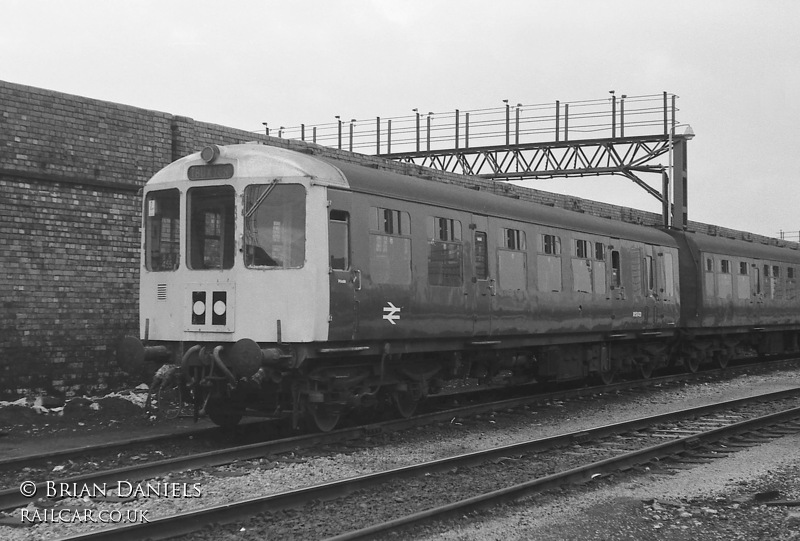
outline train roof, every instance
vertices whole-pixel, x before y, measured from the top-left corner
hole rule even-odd
[[[416,177],[273,146],[249,143],[216,147],[219,153],[213,164],[233,164],[238,178],[253,178],[302,177],[312,179],[316,184],[435,206],[542,225],[561,229],[577,231],[665,246],[677,246],[676,241],[662,230],[654,227],[637,225],[553,207],[491,193],[482,192],[458,185]],[[172,163],[155,174],[147,183],[148,187],[187,179],[189,167],[208,165],[199,151]]]
[[[780,261],[800,265],[800,251],[786,247],[763,244],[759,242],[751,242],[723,237],[717,237],[703,234],[685,233],[687,239],[694,244],[700,251],[704,252],[727,255],[738,257]]]
[[[477,191],[463,186],[429,180],[326,158],[319,158],[334,165],[343,172],[352,190],[414,202],[482,214],[494,217],[512,219],[562,229],[571,230],[665,246],[677,246],[674,239],[661,229],[632,224],[516,199],[500,195]]]
[[[213,164],[233,164],[237,178],[258,178],[303,177],[312,179],[319,184],[345,188],[349,185],[339,169],[311,155],[278,147],[248,143],[244,144],[221,146],[212,145],[219,150],[218,156],[213,160]],[[177,160],[159,171],[148,181],[147,186],[187,179],[189,167],[208,165],[201,156],[202,150]]]

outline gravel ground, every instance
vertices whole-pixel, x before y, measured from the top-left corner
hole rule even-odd
[[[568,498],[538,498],[518,505],[401,535],[408,538],[479,539],[761,539],[765,530],[773,539],[793,539],[763,528],[784,525],[787,536],[794,521],[790,508],[755,506],[750,496],[783,480],[796,480],[800,462],[796,437],[784,437],[774,442],[739,452],[725,459],[673,475],[652,472],[611,484],[606,483],[572,490]],[[332,448],[328,454],[265,459],[246,468],[223,468],[208,472],[176,475],[168,481],[199,485],[199,497],[181,498],[144,497],[127,504],[74,500],[61,503],[75,508],[146,511],[150,519],[179,511],[295,488],[522,440],[548,436],[676,409],[800,386],[800,371],[786,371],[768,375],[743,376],[719,383],[686,385],[638,395],[604,396],[529,410],[522,414],[490,416],[375,438],[364,447]],[[0,539],[49,539],[90,529],[97,525],[73,523],[40,525],[18,529],[0,526]],[[233,525],[206,534],[206,538],[245,538],[241,528]],[[736,536],[723,528],[742,522],[755,525],[754,535]],[[798,498],[797,487],[788,485],[779,487],[783,499]],[[707,526],[717,537],[705,536]],[[747,519],[751,513],[764,520]]]
[[[659,540],[779,540],[800,539],[800,508],[763,505],[766,500],[800,500],[800,435],[793,435],[741,451],[708,464],[698,465],[672,474],[660,469],[637,474],[627,474],[601,484],[583,487],[564,496],[550,494],[525,500],[492,512],[484,512],[420,530],[406,532],[403,537],[430,540],[561,540],[608,541]]]

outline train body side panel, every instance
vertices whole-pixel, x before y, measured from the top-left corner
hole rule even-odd
[[[456,338],[468,340],[507,337],[526,337],[537,343],[560,343],[578,340],[600,340],[610,333],[660,330],[673,332],[679,321],[678,251],[674,240],[655,229],[623,227],[607,220],[588,219],[575,213],[576,221],[565,220],[563,213],[449,186],[448,197],[440,196],[441,185],[395,175],[387,185],[383,177],[389,174],[340,165],[353,190],[348,203],[351,225],[352,272],[340,275],[340,281],[356,280],[359,287],[354,292],[352,333],[347,322],[330,339],[383,340],[389,341]],[[558,236],[561,247],[559,254],[545,253],[543,235]],[[451,242],[441,238],[450,227],[458,229]],[[450,194],[469,194],[463,201]],[[441,267],[454,263],[446,272]],[[582,242],[582,252],[575,247]]]
[[[775,326],[794,328],[800,327],[800,289],[798,285],[797,273],[800,268],[800,255],[796,250],[723,238],[675,232],[674,236],[686,247],[682,251],[681,278],[688,296],[684,300],[684,307],[692,310],[685,319],[687,328],[706,331],[749,332],[756,328]]]

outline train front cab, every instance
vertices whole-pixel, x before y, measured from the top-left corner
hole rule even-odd
[[[283,398],[277,393],[262,392],[262,384],[277,383],[285,369],[301,362],[297,352],[308,351],[299,345],[325,341],[328,332],[329,284],[327,189],[332,185],[346,188],[346,181],[338,170],[307,155],[259,145],[235,145],[206,152],[194,154],[171,164],[154,176],[144,189],[143,251],[140,286],[140,335],[146,355],[181,364],[200,407],[212,415],[217,408],[216,421],[230,425],[230,415],[218,413],[237,400],[248,401],[247,389],[234,391],[245,383],[257,390],[259,400],[267,396],[278,409]]]

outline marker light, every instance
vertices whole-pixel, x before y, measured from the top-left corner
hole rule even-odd
[[[220,148],[216,145],[212,144],[202,149],[201,154],[201,158],[207,163],[211,163],[215,161],[219,157],[220,153]]]

